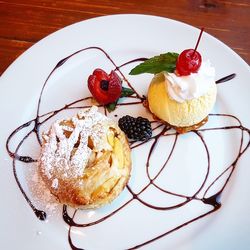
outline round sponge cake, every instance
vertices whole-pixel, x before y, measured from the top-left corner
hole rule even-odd
[[[160,73],[155,75],[150,84],[148,91],[148,98],[149,108],[152,113],[162,120],[175,127],[190,127],[195,125],[199,123],[207,117],[209,113],[212,109],[214,105],[216,100],[217,89],[215,83],[211,86],[206,94],[197,98],[180,103],[170,98],[168,93],[167,84],[168,79],[164,75],[164,73]]]

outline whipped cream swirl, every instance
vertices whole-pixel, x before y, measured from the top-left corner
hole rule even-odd
[[[178,76],[174,73],[169,73],[165,72],[164,75],[165,75],[168,93],[171,99],[181,103],[185,101],[194,99],[199,97],[207,93],[209,89],[215,82],[215,69],[211,65],[209,60],[202,62],[201,66],[197,73],[192,73],[187,76]]]

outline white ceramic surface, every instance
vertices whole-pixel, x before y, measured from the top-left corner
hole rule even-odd
[[[12,161],[5,149],[6,139],[15,128],[35,117],[38,98],[44,81],[55,65],[63,58],[80,49],[91,46],[98,46],[104,49],[118,65],[135,58],[146,57],[169,51],[180,52],[185,49],[194,47],[199,30],[185,24],[161,17],[138,15],[114,15],[87,20],[67,27],[45,38],[30,48],[13,63],[0,78],[0,98],[1,124],[0,143],[1,147],[0,164],[0,203],[1,224],[0,243],[2,249],[70,249],[68,242],[68,227],[61,217],[62,206],[58,205],[49,216],[46,222],[38,221],[16,185],[12,170]],[[143,247],[143,249],[174,249],[179,250],[218,249],[249,249],[250,241],[250,203],[249,186],[250,170],[249,166],[250,154],[249,149],[239,161],[235,172],[222,197],[222,209],[194,223]],[[194,201],[179,209],[165,211],[151,210],[135,200],[115,216],[98,225],[87,228],[72,228],[71,233],[73,242],[76,246],[86,249],[123,249],[131,247],[153,238],[206,211],[209,207]],[[250,128],[249,108],[250,104],[249,66],[235,53],[225,45],[205,32],[198,49],[204,58],[209,58],[216,69],[216,80],[231,73],[237,73],[237,78],[218,86],[218,97],[213,113],[223,113],[235,115],[240,119],[245,127]],[[86,83],[88,75],[97,67],[112,70],[112,64],[99,52],[92,50],[77,55],[69,60],[53,74],[45,90],[40,113],[48,112],[73,101],[89,95]],[[189,195],[200,182],[205,170],[204,149],[192,133],[179,137],[177,148],[166,172],[159,178],[158,183],[169,190]],[[239,132],[209,132],[206,137],[211,155],[211,180],[233,160],[239,146]],[[148,183],[145,174],[145,163],[149,144],[133,152],[133,170],[130,185],[134,191],[139,191],[143,184]],[[126,188],[120,197],[109,206],[96,210],[78,212],[77,217],[78,221],[93,221],[104,216],[131,198]],[[157,147],[151,163],[155,167],[150,170],[152,175],[156,173],[157,169],[173,142],[173,137],[166,137]],[[146,94],[148,84],[152,76],[147,74],[138,76],[127,76],[133,64],[120,69],[141,94]],[[32,199],[37,200],[33,193],[29,192],[30,186],[29,181],[35,176],[26,169],[36,168],[35,164],[26,164],[18,163],[17,172],[22,184]],[[160,205],[172,204],[176,201],[171,197],[162,195],[158,190],[149,189],[142,196],[149,204]],[[149,116],[142,107],[117,110],[109,116],[128,114]],[[37,157],[40,148],[36,146],[32,140],[21,150]],[[227,122],[222,119],[210,119],[207,126],[220,126]],[[22,131],[12,142],[12,149],[22,136]],[[38,206],[47,206],[38,202]]]

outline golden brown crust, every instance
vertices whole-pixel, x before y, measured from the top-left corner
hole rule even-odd
[[[131,170],[131,161],[130,148],[126,136],[115,123],[109,120],[107,124],[105,122],[103,126],[107,126],[105,138],[104,138],[109,147],[100,150],[88,143],[88,147],[92,147],[92,151],[89,157],[88,162],[81,175],[77,175],[66,178],[61,165],[60,167],[47,165],[55,161],[48,161],[46,158],[46,147],[49,142],[52,131],[52,127],[46,135],[42,148],[41,155],[39,162],[39,168],[41,176],[53,195],[55,195],[60,203],[66,204],[78,208],[84,209],[100,207],[111,202],[119,195],[126,185],[129,179]],[[77,151],[77,142],[72,152]],[[66,120],[67,125],[70,120]]]
[[[194,125],[190,126],[182,127],[178,127],[170,125],[172,127],[180,134],[183,134],[191,131],[196,130],[207,123],[208,119],[208,116],[200,122]]]

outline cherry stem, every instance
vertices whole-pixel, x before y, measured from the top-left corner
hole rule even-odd
[[[198,47],[202,34],[204,30],[204,27],[202,27],[197,41],[194,51],[191,57],[193,57]]]

